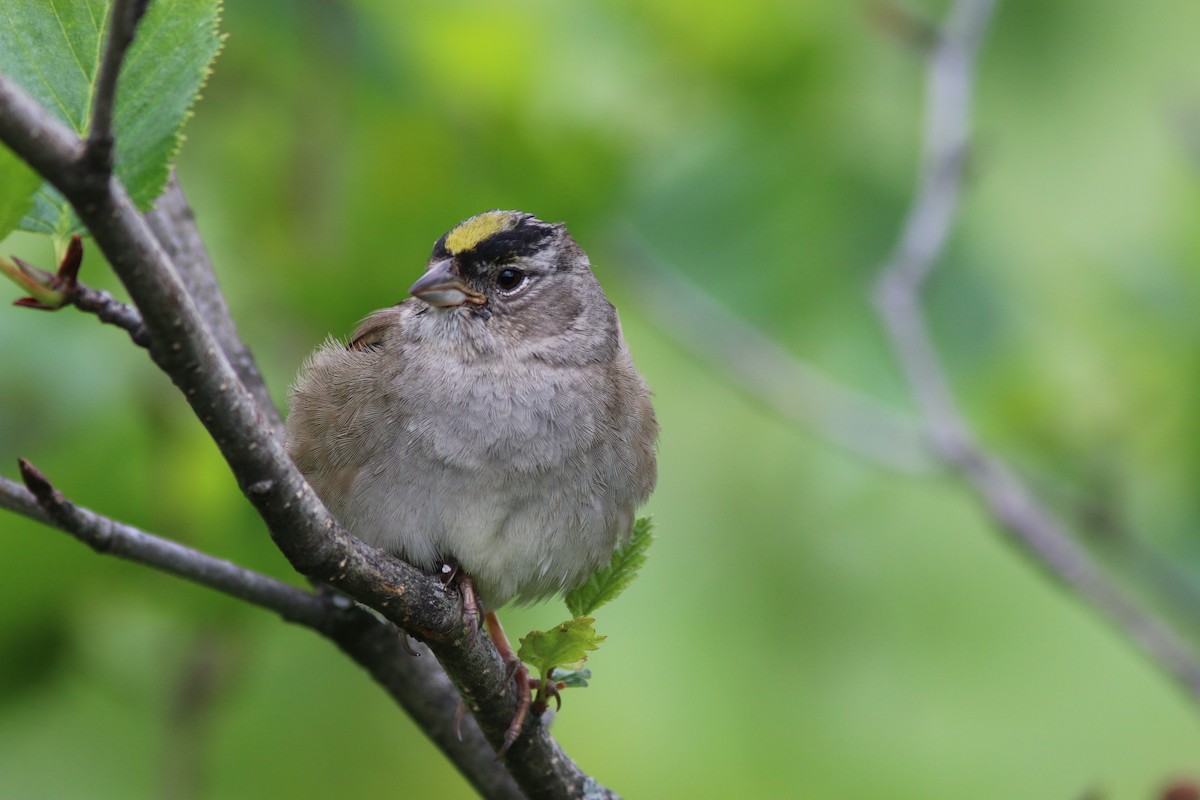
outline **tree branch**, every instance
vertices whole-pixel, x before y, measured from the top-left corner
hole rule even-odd
[[[83,145],[71,132],[24,91],[6,76],[0,74],[0,137],[9,148],[45,178],[48,171],[68,173],[74,170],[76,163],[83,152]]]
[[[85,148],[85,159],[98,174],[110,174],[113,168],[113,152],[114,148],[113,121],[118,80],[125,55],[133,40],[137,24],[145,10],[148,0],[114,0],[110,9],[110,18],[103,53],[96,77],[96,86],[92,104],[91,122]]]
[[[994,9],[995,0],[957,0],[930,54],[927,81],[929,95],[924,134],[924,148],[917,190],[895,249],[881,269],[875,298],[884,326],[920,412],[936,455],[971,486],[997,524],[1023,552],[1137,644],[1143,653],[1175,678],[1195,703],[1200,701],[1200,661],[1177,633],[1120,591],[1008,466],[979,445],[958,407],[924,319],[920,295],[945,247],[958,206],[965,157],[969,144],[969,122],[975,59]]]
[[[39,504],[34,496],[27,488],[0,475],[0,507],[46,525],[54,526],[55,524],[48,514]]]
[[[159,538],[71,503],[60,493],[38,469],[25,459],[19,459],[19,466],[29,497],[21,487],[0,477],[0,501],[12,509],[69,533],[99,553],[137,562],[210,587],[229,595],[275,612],[288,621],[318,628],[325,611],[316,595],[165,539]],[[30,501],[44,514],[27,514]]]
[[[295,568],[312,579],[335,586],[430,645],[494,747],[499,747],[517,704],[516,686],[488,637],[474,636],[463,626],[461,599],[421,571],[348,535],[324,507],[287,456],[282,441],[232,367],[160,243],[114,176],[100,182],[88,164],[79,161],[80,145],[69,132],[8,79],[0,76],[0,139],[64,194],[90,232],[141,312],[151,340],[150,356],[179,388],[220,449],[246,495],[267,524],[274,541]],[[505,760],[516,781],[530,798],[607,796],[608,792],[567,757],[538,718],[532,716]]]
[[[785,420],[817,434],[876,465],[907,473],[927,472],[931,467],[928,449],[914,420],[855,390],[842,385],[795,357],[771,337],[742,319],[666,263],[654,257],[631,225],[625,224],[615,236],[631,267],[622,277],[634,287],[632,293],[644,316],[678,345],[707,364]]]
[[[63,531],[99,552],[141,564],[207,587],[275,613],[287,621],[302,625],[327,637],[363,667],[395,699],[485,798],[524,798],[472,718],[463,721],[461,738],[455,733],[453,721],[461,699],[429,650],[421,646],[417,657],[405,652],[405,642],[393,626],[333,593],[313,593],[129,526],[68,501],[36,468],[22,458],[19,466],[29,489],[0,476],[0,506]]]

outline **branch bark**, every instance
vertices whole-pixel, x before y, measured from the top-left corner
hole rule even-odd
[[[114,0],[110,9],[110,15],[104,47],[97,73],[88,137],[85,144],[85,157],[93,169],[99,174],[110,174],[113,168],[114,148],[113,123],[117,85],[124,58],[133,41],[137,25],[146,8],[148,0]]]
[[[922,292],[942,256],[959,205],[965,160],[970,144],[970,116],[975,60],[995,7],[995,0],[956,0],[929,56],[924,143],[918,186],[893,252],[881,268],[874,298],[884,327],[919,411],[935,455],[971,487],[998,526],[1021,551],[1133,641],[1149,659],[1173,677],[1195,703],[1200,704],[1200,660],[1179,634],[1120,590],[1006,463],[986,451],[979,443],[958,406],[928,329],[921,303]]]

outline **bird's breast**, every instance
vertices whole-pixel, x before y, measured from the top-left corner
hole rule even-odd
[[[406,446],[424,452],[430,459],[453,467],[527,472],[556,469],[593,446],[600,432],[598,423],[603,407],[602,391],[590,384],[585,371],[570,367],[547,368],[545,364],[526,364],[510,359],[461,363],[447,358],[432,363],[428,360],[400,377],[407,385],[396,396],[418,397],[404,416]],[[414,381],[424,390],[412,392]]]

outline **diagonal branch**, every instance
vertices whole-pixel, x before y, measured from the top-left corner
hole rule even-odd
[[[1006,464],[986,451],[977,441],[957,404],[923,316],[921,293],[945,247],[958,206],[965,158],[969,144],[969,126],[975,58],[994,10],[995,0],[957,0],[930,54],[923,154],[918,187],[894,251],[881,269],[875,295],[878,310],[937,456],[971,486],[995,521],[1016,546],[1138,645],[1144,654],[1175,678],[1195,702],[1200,702],[1200,661],[1176,632],[1121,591]]]
[[[102,181],[78,156],[81,148],[70,132],[9,80],[0,75],[0,139],[56,187],[69,200],[118,275],[140,312],[151,338],[150,356],[179,388],[226,458],[242,489],[266,523],[275,543],[298,571],[317,581],[328,583],[383,614],[388,619],[429,645],[470,707],[491,744],[499,748],[517,705],[516,687],[489,638],[471,635],[463,624],[461,601],[434,578],[348,535],[324,507],[287,456],[281,440],[231,366],[161,244],[115,177]],[[531,719],[505,760],[516,781],[530,798],[612,795],[568,758],[539,719]]]
[[[198,230],[195,217],[176,175],[172,172],[164,192],[146,214],[146,219],[160,245],[177,270],[199,310],[243,384],[256,399],[260,412],[276,431],[277,435],[282,435],[283,422],[272,400],[267,386],[250,350],[239,336],[223,294],[217,282],[214,269]]]
[[[465,720],[460,737],[452,724],[460,698],[431,653],[422,646],[419,658],[405,652],[405,643],[392,625],[332,593],[312,593],[140,530],[71,503],[33,466],[23,459],[19,465],[28,489],[0,476],[0,506],[66,532],[100,553],[136,562],[213,589],[280,615],[283,619],[312,629],[330,639],[363,667],[402,706],[484,797],[511,799],[523,797],[473,720]]]
[[[622,277],[633,286],[632,294],[648,319],[682,348],[703,361],[780,416],[877,465],[907,473],[918,473],[930,470],[929,452],[914,420],[857,391],[835,381],[796,358],[770,336],[740,318],[669,265],[653,257],[643,239],[627,223],[615,236],[628,261],[637,267],[626,271]]]

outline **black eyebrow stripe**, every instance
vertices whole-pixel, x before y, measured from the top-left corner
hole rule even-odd
[[[499,232],[479,243],[471,250],[457,255],[468,260],[480,262],[498,262],[532,254],[537,251],[546,240],[552,236],[554,230],[550,226],[522,224],[516,227]]]
[[[432,250],[432,260],[441,260],[449,257],[450,254],[445,244],[449,232],[445,233],[435,243]]]

